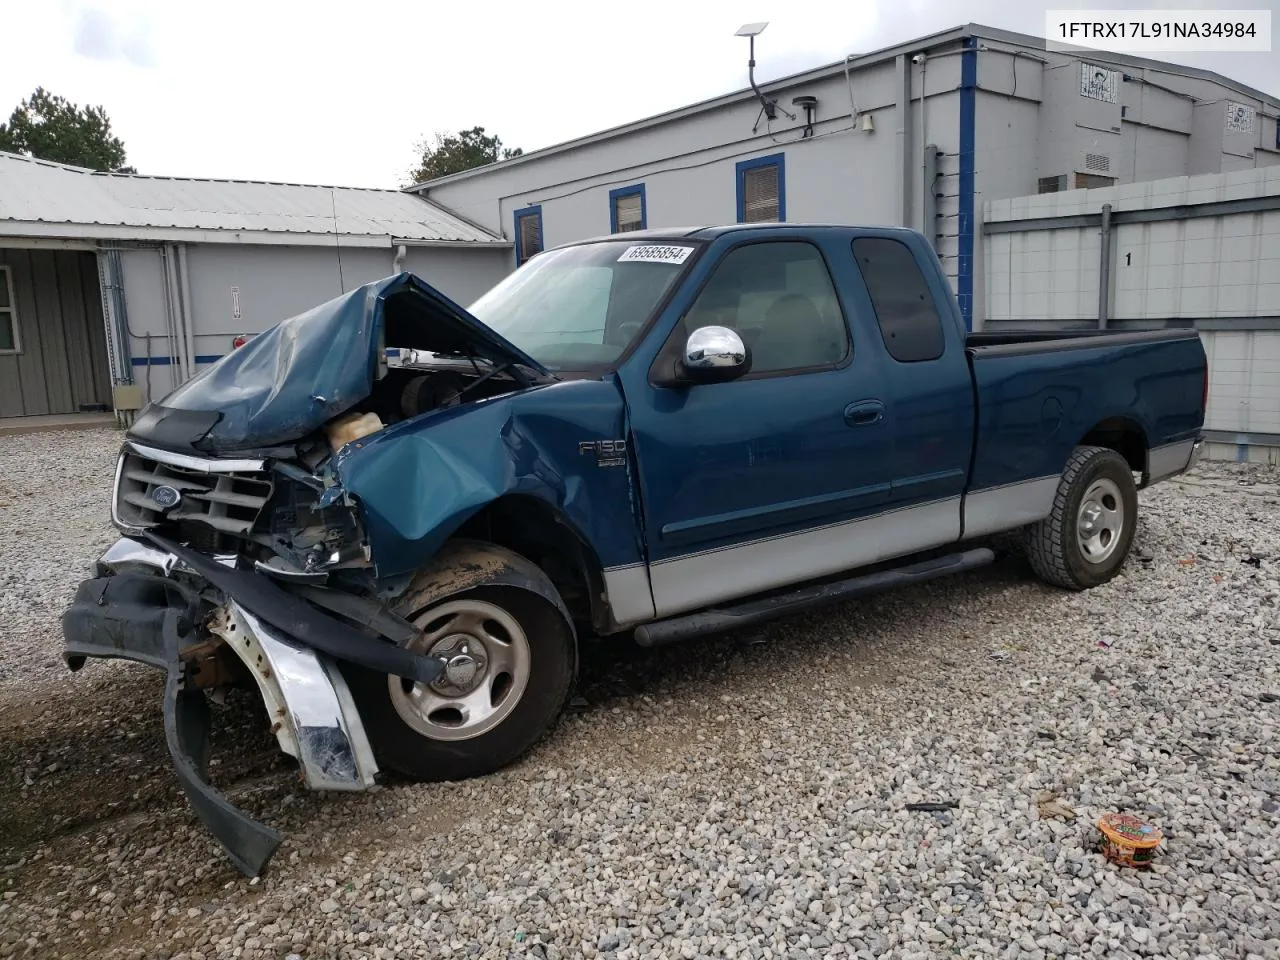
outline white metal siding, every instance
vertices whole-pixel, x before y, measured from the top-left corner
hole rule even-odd
[[[1280,332],[1264,331],[1231,332],[1216,331],[1202,333],[1210,364],[1210,396],[1205,429],[1233,432],[1280,434]]]
[[[1100,242],[1097,230],[1046,230],[994,235],[987,238],[985,254],[986,316],[988,320],[1028,319],[1069,321],[1095,319],[1097,312]]]
[[[1116,250],[1114,316],[1118,318],[1227,317],[1280,316],[1280,210],[1259,213],[1118,226],[1113,240]]]

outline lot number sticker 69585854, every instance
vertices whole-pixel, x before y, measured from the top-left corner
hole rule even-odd
[[[618,262],[643,262],[681,264],[686,260],[694,248],[689,246],[675,245],[661,245],[648,244],[630,246],[618,257]]]

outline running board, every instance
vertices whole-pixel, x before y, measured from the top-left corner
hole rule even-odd
[[[922,582],[988,565],[995,560],[995,553],[989,548],[976,548],[903,566],[829,583],[802,586],[793,591],[724,608],[715,608],[642,625],[635,629],[635,639],[641,646],[652,647],[665,645],[700,635],[756,624],[834,602],[898,587]]]

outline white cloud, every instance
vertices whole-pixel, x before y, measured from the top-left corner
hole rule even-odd
[[[6,30],[24,39],[0,57],[0,117],[39,84],[74,101],[104,105],[138,170],[159,174],[234,177],[375,186],[398,186],[413,161],[413,144],[435,132],[479,125],[527,151],[742,88],[747,82],[747,41],[732,34],[745,21],[770,20],[757,42],[757,77],[769,79],[960,25],[965,19],[1039,36],[1043,30],[1043,7],[1006,0],[972,0],[961,8],[945,0],[868,0],[862,2],[686,0],[637,6],[566,0],[535,5],[508,3],[415,3],[410,0],[362,0],[358,3],[227,0],[206,4],[151,0],[65,0],[61,3],[13,4],[6,13]],[[1181,59],[1280,93],[1279,53]],[[1182,0],[1154,0],[1146,6],[1177,6]]]
[[[156,59],[151,43],[150,26],[146,20],[131,18],[126,19],[99,7],[89,6],[78,10],[74,27],[73,50],[82,56],[99,60],[121,60],[140,67],[155,67]]]

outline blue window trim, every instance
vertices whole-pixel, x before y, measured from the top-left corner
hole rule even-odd
[[[541,204],[524,207],[515,211],[513,217],[515,258],[517,267],[525,260],[522,241],[522,232],[520,228],[520,221],[524,217],[537,215],[538,221],[538,240],[539,250],[545,249]]]
[[[144,356],[142,357],[132,357],[131,362],[132,366],[167,366],[176,362],[167,356],[154,356],[149,358]],[[212,364],[222,359],[222,355],[196,355],[194,359],[197,364]]]
[[[618,199],[638,194],[640,198],[641,214],[640,229],[645,229],[647,225],[647,215],[645,187],[644,183],[640,183],[609,190],[610,233],[618,232],[617,214],[616,205]]]
[[[737,223],[745,223],[745,179],[744,175],[747,170],[765,166],[776,165],[778,169],[778,222],[786,222],[785,156],[783,152],[770,155],[758,157],[738,162],[735,170]]]
[[[973,330],[973,317],[975,208],[975,133],[977,62],[977,38],[967,36],[963,41],[959,100],[958,227],[957,298],[966,330]]]

